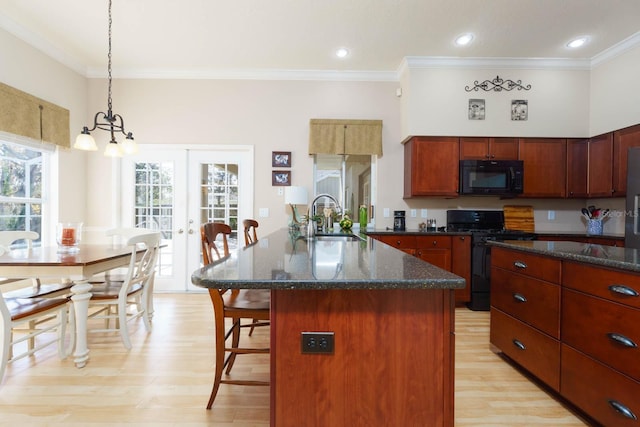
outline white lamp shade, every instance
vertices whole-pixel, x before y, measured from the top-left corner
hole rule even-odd
[[[78,135],[74,144],[74,148],[77,149],[89,151],[96,151],[97,147],[96,143],[94,139],[90,134],[86,133],[82,133]]]
[[[109,142],[107,145],[104,152],[104,155],[108,157],[122,157],[123,155],[122,147],[118,144]]]
[[[308,202],[308,195],[307,191],[305,187],[293,186],[285,187],[284,194],[284,201],[286,204],[297,205],[306,205]]]
[[[139,150],[138,146],[134,140],[126,138],[121,142],[123,152],[126,154],[137,154]]]

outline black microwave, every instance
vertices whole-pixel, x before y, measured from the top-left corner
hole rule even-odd
[[[519,160],[460,160],[460,195],[493,195],[509,197],[523,193],[523,161]]]

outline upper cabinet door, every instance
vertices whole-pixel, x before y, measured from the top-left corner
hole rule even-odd
[[[460,160],[518,160],[518,138],[498,138],[476,137],[460,137]]]
[[[631,127],[619,130],[614,132],[613,165],[613,183],[614,197],[621,197],[626,195],[627,179],[627,159],[628,149],[632,147],[636,147],[640,146],[640,125],[636,125]]]
[[[519,159],[524,161],[524,171],[523,175],[524,185],[524,193],[519,197],[542,197],[557,198],[566,197],[566,138],[521,138],[519,142]]]
[[[572,198],[585,198],[588,196],[587,189],[587,182],[588,176],[587,172],[588,166],[588,157],[589,139],[569,139],[567,142],[567,197]]]
[[[431,196],[454,197],[458,196],[459,186],[459,137],[413,137],[404,143],[404,198],[416,196]]]
[[[613,132],[591,138],[589,142],[588,159],[588,197],[611,197],[613,193]]]

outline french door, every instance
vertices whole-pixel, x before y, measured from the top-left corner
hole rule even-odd
[[[211,221],[224,222],[230,225],[234,231],[229,243],[232,251],[237,247],[237,232],[242,233],[241,223],[243,219],[252,217],[253,208],[253,146],[238,146],[176,147],[141,145],[139,154],[123,158],[122,169],[122,226],[127,227],[141,227],[159,230],[162,234],[162,247],[155,282],[155,291],[184,291],[203,290],[191,284],[190,275],[201,266],[200,224]]]

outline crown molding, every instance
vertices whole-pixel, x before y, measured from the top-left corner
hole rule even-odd
[[[372,82],[397,81],[396,72],[390,71],[347,71],[325,70],[305,70],[263,69],[196,70],[182,69],[117,69],[113,68],[112,73],[114,78],[141,79],[203,79],[236,80],[257,80],[322,81],[368,81]],[[107,78],[105,69],[91,68],[87,70],[86,77],[91,78]]]
[[[566,70],[588,70],[592,67],[590,59],[538,58],[470,58],[448,57],[404,57],[397,73],[400,74],[408,69],[431,68],[458,68],[462,69],[466,68],[470,69],[487,68],[522,69],[543,69]]]
[[[599,54],[595,56],[591,59],[591,64],[592,68],[597,66],[614,58],[636,47],[640,46],[640,31],[639,31],[628,38],[607,49]]]
[[[30,30],[27,29],[1,13],[0,14],[0,27],[32,47],[40,51],[51,58],[81,75],[86,76],[87,68],[82,63],[72,56],[50,43],[44,38]]]

